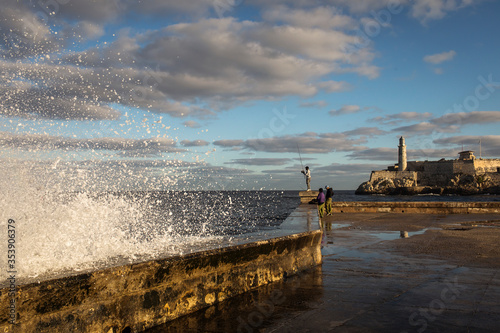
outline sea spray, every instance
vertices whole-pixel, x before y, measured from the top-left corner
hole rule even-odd
[[[0,164],[0,174],[2,186],[0,193],[0,230],[5,231],[0,234],[3,252],[7,254],[7,222],[10,218],[16,221],[16,264],[18,278],[38,278],[62,273],[96,269],[122,263],[151,259],[163,255],[182,253],[179,244],[201,244],[206,240],[214,238],[209,233],[197,234],[186,234],[184,229],[167,208],[153,212],[152,206],[157,205],[155,198],[147,195],[138,197],[108,192],[95,193],[64,191],[67,187],[63,182],[59,182],[42,169],[29,163],[9,163]],[[7,256],[0,257],[0,267],[6,267]],[[7,272],[3,269],[0,281],[5,281]]]

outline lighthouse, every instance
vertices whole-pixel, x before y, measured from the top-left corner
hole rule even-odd
[[[407,160],[406,149],[405,140],[403,136],[401,136],[399,140],[398,153],[398,170],[401,171],[406,171],[407,167]]]

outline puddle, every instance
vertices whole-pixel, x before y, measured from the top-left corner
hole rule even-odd
[[[427,228],[417,231],[407,232],[409,231],[390,231],[375,233],[369,233],[369,235],[377,237],[382,240],[393,240],[401,238],[408,238],[413,236],[416,235],[424,234],[427,230],[435,230],[438,228]]]
[[[324,230],[329,231],[333,230],[334,229],[339,229],[349,227],[352,225],[348,223],[339,223],[325,222],[323,228],[324,226]]]

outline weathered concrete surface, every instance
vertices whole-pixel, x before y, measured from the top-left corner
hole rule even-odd
[[[475,214],[500,213],[500,202],[333,202],[333,213],[354,213],[358,212],[367,213],[375,213],[379,212],[388,213],[414,213],[437,214]]]
[[[106,269],[90,273],[17,286],[16,313],[16,325],[9,324],[9,301],[8,288],[0,289],[0,332],[138,332],[237,295],[321,264],[320,246],[322,233],[319,229],[317,217],[309,212],[311,207],[300,207],[307,218],[302,219],[302,230],[307,223],[310,231],[260,241],[158,260]],[[291,225],[300,219],[295,213]],[[284,230],[293,231],[288,227],[285,222]]]
[[[316,199],[319,193],[319,191],[300,191],[299,194],[301,201],[301,203],[309,203],[313,200],[317,200]]]
[[[346,213],[325,217],[323,264],[315,269],[236,297],[222,303],[175,320],[163,326],[146,331],[150,333],[180,332],[191,333],[235,332],[285,333],[298,332],[356,332],[360,333],[387,332],[447,332],[451,333],[482,332],[497,333],[500,320],[500,248],[497,243],[500,238],[500,221],[492,222],[498,215],[460,214],[449,215],[381,213]],[[408,231],[409,238],[400,238],[400,231]]]

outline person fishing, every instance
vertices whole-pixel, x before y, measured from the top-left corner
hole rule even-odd
[[[326,191],[325,199],[326,199],[325,205],[326,211],[326,216],[328,216],[332,215],[332,205],[333,197],[334,193],[332,188],[330,186],[326,185],[325,187]]]
[[[307,190],[307,191],[311,191],[310,183],[311,179],[311,174],[310,170],[308,166],[306,166],[305,169],[305,171],[303,170],[300,172],[304,174],[306,180]]]
[[[325,206],[325,195],[323,192],[323,188],[319,188],[319,193],[317,197],[317,202],[318,212],[319,218],[323,218],[324,214]]]

